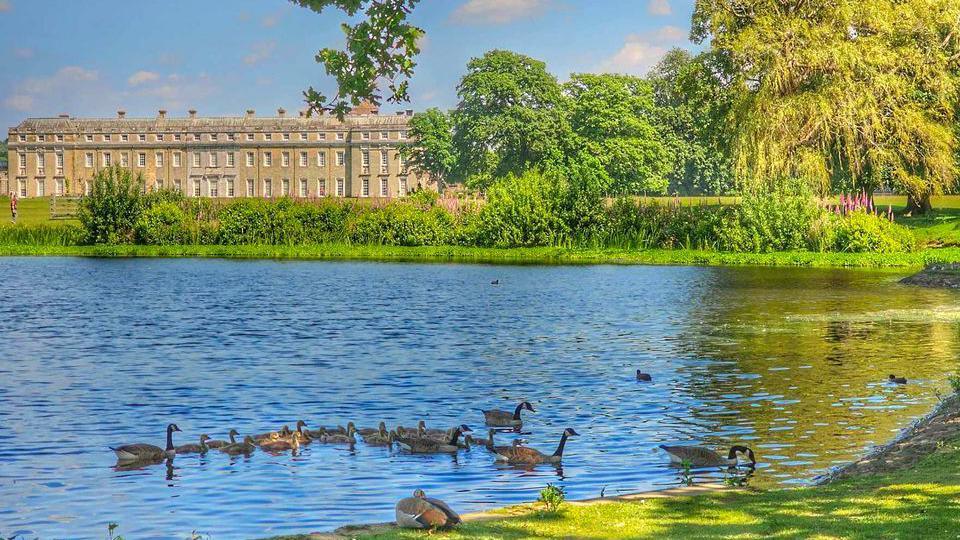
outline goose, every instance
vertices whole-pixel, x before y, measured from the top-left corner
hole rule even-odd
[[[269,441],[260,442],[260,448],[264,450],[277,452],[278,451],[294,450],[295,451],[299,450],[301,442],[301,434],[298,432],[293,432],[292,436],[288,439],[286,438]]]
[[[239,435],[239,433],[235,429],[231,429],[228,435],[229,437],[229,442],[222,440],[208,440],[206,443],[207,447],[210,448],[216,449],[232,444],[236,444],[235,437]]]
[[[280,430],[253,435],[254,440],[258,443],[265,440],[276,440],[280,438],[288,437],[290,435],[291,431],[288,425],[284,425]]]
[[[485,422],[488,426],[511,427],[522,426],[521,411],[525,409],[531,412],[536,412],[531,404],[527,401],[522,401],[515,409],[513,413],[501,410],[482,410],[485,417]]]
[[[748,447],[737,445],[731,447],[726,458],[709,448],[696,446],[675,446],[659,445],[669,456],[671,463],[678,464],[689,463],[691,467],[698,468],[720,466],[736,466],[738,462],[737,454],[741,452],[746,453],[750,461],[749,466],[753,467],[756,463],[754,452]]]
[[[240,443],[236,443],[221,447],[218,450],[230,455],[250,455],[256,449],[256,440],[250,435],[244,437],[244,440]]]
[[[636,372],[636,379],[637,381],[648,382],[652,381],[652,377],[650,374],[642,372],[639,368]]]
[[[510,446],[502,446],[492,447],[492,450],[496,456],[496,461],[520,464],[561,463],[562,456],[568,437],[580,435],[572,428],[566,428],[563,433],[556,451],[550,455],[546,455],[535,449],[522,446],[516,441]]]
[[[492,449],[494,445],[494,437],[496,430],[491,428],[488,433],[488,439],[481,438],[474,438],[470,435],[467,435],[465,438],[469,445],[476,444],[487,448],[488,449]]]
[[[353,423],[349,423],[345,434],[337,432],[328,432],[319,438],[319,442],[327,444],[348,444],[352,446],[356,443],[355,434],[355,430]]]
[[[385,422],[381,422],[378,429],[375,433],[361,434],[361,436],[364,442],[369,445],[380,446],[387,446],[391,445],[390,434],[387,432]]]
[[[907,383],[907,379],[903,377],[896,377],[895,375],[891,374],[890,374],[888,378],[889,382],[897,384],[905,384]]]
[[[211,448],[206,443],[209,438],[208,434],[201,434],[199,444],[188,444],[177,446],[175,450],[177,455],[183,454],[196,453],[205,454]]]
[[[499,279],[494,279],[496,280],[491,281],[491,285],[499,285],[500,283]]]
[[[386,426],[385,422],[381,421],[376,428],[356,428],[357,433],[361,435],[361,437],[369,435],[379,434],[381,431],[385,433],[386,431]]]
[[[396,525],[403,528],[429,529],[449,528],[462,523],[461,517],[445,503],[437,499],[427,497],[422,489],[414,490],[413,496],[402,499],[395,505]]]
[[[462,434],[471,433],[472,431],[467,425],[461,425],[454,429],[450,437],[447,441],[439,441],[431,438],[421,437],[399,436],[394,437],[394,442],[396,442],[401,449],[413,453],[456,453],[459,449],[459,439]]]
[[[119,461],[131,462],[136,461],[160,461],[167,458],[173,458],[176,453],[176,449],[173,444],[172,433],[181,431],[177,425],[172,423],[167,426],[166,433],[166,448],[164,449],[150,444],[142,443],[137,443],[119,446],[120,447],[110,447],[115,453]]]
[[[309,435],[309,431],[304,429],[307,426],[305,421],[301,420],[297,420],[295,433],[300,435],[300,444],[308,444],[314,439]]]

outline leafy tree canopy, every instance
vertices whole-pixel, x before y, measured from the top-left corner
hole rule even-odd
[[[410,121],[410,135],[414,142],[400,149],[413,170],[421,174],[426,174],[435,179],[441,191],[457,164],[458,159],[456,150],[453,144],[453,136],[450,115],[436,108],[432,108],[417,114]]]

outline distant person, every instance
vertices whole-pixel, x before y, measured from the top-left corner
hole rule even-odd
[[[18,211],[18,203],[17,196],[15,192],[10,192],[10,208],[12,219],[12,223],[16,224]]]

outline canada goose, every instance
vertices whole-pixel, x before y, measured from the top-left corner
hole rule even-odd
[[[314,439],[309,435],[309,431],[304,429],[306,426],[306,422],[302,420],[298,420],[296,426],[295,434],[296,433],[300,435],[300,444],[308,444]]]
[[[648,382],[652,381],[652,377],[650,374],[642,372],[639,368],[636,372],[636,379],[637,381]]]
[[[160,461],[166,458],[172,458],[176,455],[176,450],[173,444],[172,433],[175,431],[181,431],[177,425],[172,423],[167,426],[166,434],[166,448],[162,449],[154,445],[143,443],[137,443],[115,447],[110,447],[115,453],[119,461],[131,462],[136,461]]]
[[[890,383],[901,384],[905,384],[907,383],[907,379],[903,377],[898,377],[894,376],[896,375],[890,374],[888,379]]]
[[[531,412],[536,412],[531,404],[527,401],[522,401],[515,409],[513,413],[501,410],[482,410],[485,417],[485,422],[487,426],[513,427],[522,425],[521,412],[524,409],[529,410]]]
[[[488,433],[489,438],[485,439],[483,438],[474,438],[470,435],[467,435],[465,438],[468,444],[474,444],[485,447],[492,450],[494,443],[494,437],[496,430],[491,428]]]
[[[230,455],[250,455],[256,449],[256,440],[250,435],[244,437],[244,439],[241,443],[237,443],[221,447],[218,450]]]
[[[265,441],[260,443],[260,448],[269,451],[274,451],[299,450],[302,436],[299,432],[293,432],[293,433],[290,439],[285,438],[272,441]]]
[[[671,463],[678,464],[689,463],[691,467],[697,468],[721,466],[736,466],[738,462],[737,454],[741,452],[746,453],[750,461],[749,466],[753,467],[756,463],[754,452],[748,447],[736,445],[731,447],[726,458],[711,449],[697,446],[672,446],[660,445],[659,448],[663,449],[670,457]]]
[[[450,430],[438,429],[427,429],[426,425],[424,420],[419,420],[417,428],[417,432],[419,437],[426,437],[437,436],[448,437],[450,434]]]
[[[381,431],[386,432],[386,423],[381,421],[377,428],[357,428],[356,431],[361,437],[369,435],[379,434]]]
[[[418,489],[414,491],[413,496],[402,499],[396,504],[395,512],[397,525],[402,528],[435,529],[452,527],[462,522],[461,517],[445,503],[437,499],[426,497],[423,490]]]
[[[393,438],[400,448],[412,453],[456,453],[459,449],[459,439],[461,435],[473,432],[467,425],[461,425],[454,429],[450,437],[447,441],[439,441],[435,439],[424,437],[398,436]]]
[[[327,444],[348,444],[352,446],[356,443],[355,434],[355,429],[352,422],[348,424],[347,431],[345,434],[336,432],[329,432],[329,431],[318,439],[319,442]]]
[[[210,437],[206,434],[201,434],[199,444],[187,444],[176,447],[176,454],[178,455],[183,454],[196,453],[205,454],[209,449],[209,445],[205,443]]]
[[[239,434],[235,429],[231,429],[228,435],[229,437],[229,442],[222,440],[208,440],[206,443],[207,447],[210,448],[217,449],[230,444],[236,444],[235,437],[239,435]]]
[[[580,435],[572,428],[566,428],[562,435],[558,447],[552,455],[546,455],[532,448],[522,446],[516,441],[510,446],[501,446],[493,447],[492,450],[496,456],[496,460],[510,463],[521,464],[560,463],[562,459],[562,456],[568,437]]]
[[[387,432],[385,422],[380,422],[378,430],[372,433],[364,434],[360,434],[364,442],[369,445],[380,446],[387,446],[391,445],[391,441],[389,433]]]
[[[325,427],[321,427],[315,430],[304,430],[304,433],[312,440],[317,440],[328,433]]]

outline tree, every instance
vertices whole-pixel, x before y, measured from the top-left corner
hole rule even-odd
[[[650,84],[640,78],[627,75],[611,75],[575,74],[563,88],[569,99],[569,113],[570,125],[577,138],[574,146],[596,157],[612,183],[607,188],[607,192],[619,194],[666,193],[668,184],[666,176],[672,168],[671,159],[660,132],[655,125],[655,109]]]
[[[327,74],[336,78],[338,93],[331,100],[311,86],[304,94],[310,112],[330,111],[342,118],[353,107],[366,100],[378,105],[384,100],[377,84],[385,78],[390,92],[387,102],[409,102],[408,85],[415,66],[414,57],[420,52],[418,41],[424,31],[406,20],[420,0],[289,0],[294,3],[319,13],[331,6],[341,10],[351,17],[362,11],[365,17],[354,25],[341,24],[347,40],[345,50],[326,48],[317,52],[316,61],[324,65]]]
[[[688,194],[722,194],[734,190],[733,170],[728,148],[729,139],[726,123],[732,102],[733,91],[721,78],[722,68],[718,55],[710,52],[701,53],[695,56],[686,50],[677,48],[669,51],[647,77],[652,85],[658,121],[665,131],[665,141],[674,160],[673,170],[668,176],[672,191]]]
[[[570,132],[564,108],[564,97],[557,79],[547,72],[543,62],[510,51],[494,50],[479,58],[471,59],[458,87],[459,104],[453,114],[454,134],[454,145],[459,156],[459,173],[472,184],[483,187],[493,179],[513,173],[519,175],[533,167],[550,167],[561,163],[565,154],[564,144],[569,141]]]
[[[453,143],[453,136],[452,125],[448,114],[436,108],[432,108],[417,114],[411,120],[409,126],[410,135],[414,142],[407,146],[401,148],[401,152],[408,161],[412,169],[419,174],[426,174],[437,181],[439,191],[443,193],[443,186],[449,179],[452,172],[457,164],[457,156]]]
[[[956,136],[952,128],[958,93],[958,61],[960,57],[960,2],[947,0],[698,0],[695,7],[692,36],[699,41],[710,40],[713,50],[723,58],[731,83],[746,90],[737,94],[732,110],[733,148],[737,177],[750,186],[798,176],[825,192],[832,181],[845,180],[870,191],[887,178],[908,195],[908,210],[920,213],[930,208],[930,196],[954,183]]]
[[[128,243],[134,240],[135,225],[144,208],[146,199],[143,194],[144,180],[141,171],[134,174],[131,170],[115,165],[100,170],[93,176],[91,193],[82,199],[79,209],[78,216],[87,233],[87,240],[91,243]]]

